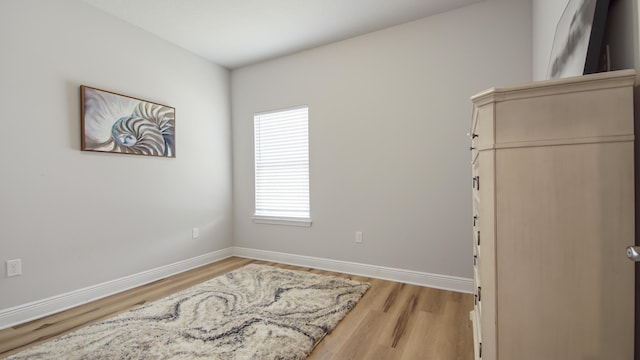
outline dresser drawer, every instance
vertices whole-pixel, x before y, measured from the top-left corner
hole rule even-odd
[[[480,360],[482,339],[482,334],[481,329],[480,318],[477,313],[475,307],[474,310],[470,312],[470,319],[472,323],[472,327],[474,343],[474,360]]]
[[[485,104],[474,108],[474,119],[472,122],[472,126],[470,134],[472,151],[472,159],[476,157],[474,152],[485,150],[493,147],[494,143],[494,120],[495,106],[492,104]]]
[[[474,108],[474,113],[472,117],[472,121],[469,133],[467,134],[471,140],[471,145],[470,149],[471,153],[471,162],[473,163],[476,161],[478,153],[478,142],[477,140],[479,136],[477,132],[478,110],[477,108]]]
[[[481,275],[479,272],[479,267],[475,267],[474,270],[474,305],[477,309],[477,314],[479,318],[482,314],[482,286]]]

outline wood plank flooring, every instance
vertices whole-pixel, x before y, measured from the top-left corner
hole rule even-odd
[[[473,307],[473,295],[452,292],[370,278],[241,258],[233,257],[216,263],[208,265],[46,317],[0,331],[0,358],[4,358],[26,348],[141,305],[161,298],[250,263],[263,264],[321,274],[333,275],[371,283],[371,287],[352,311],[340,322],[336,328],[319,343],[309,358],[313,360],[382,359],[386,360],[405,359],[473,360],[473,343],[471,326],[468,316]]]

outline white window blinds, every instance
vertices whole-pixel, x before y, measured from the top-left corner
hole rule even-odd
[[[310,217],[309,190],[308,106],[271,112],[256,114],[254,118],[255,164],[255,211],[254,218],[275,218],[308,221]]]

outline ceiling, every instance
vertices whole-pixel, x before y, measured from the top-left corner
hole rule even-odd
[[[480,1],[476,0],[82,0],[127,22],[139,27],[222,66],[231,69],[356,36],[439,13]]]

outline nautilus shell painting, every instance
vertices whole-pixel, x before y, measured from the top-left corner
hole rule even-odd
[[[167,157],[175,157],[175,108],[142,100],[86,86],[81,86],[82,106],[82,150],[89,151],[105,152]]]

